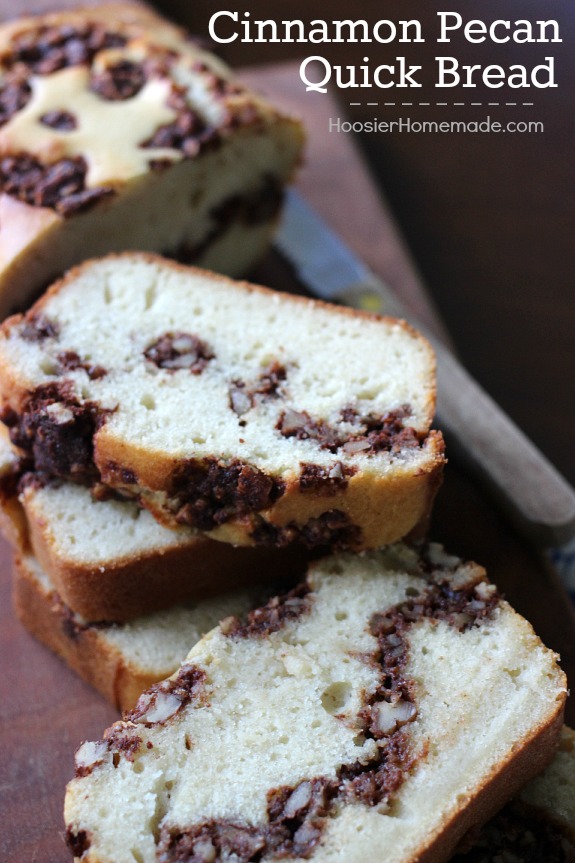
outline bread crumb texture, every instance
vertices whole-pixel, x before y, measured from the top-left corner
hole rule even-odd
[[[199,642],[176,675],[143,695],[136,709],[107,731],[103,741],[83,745],[77,754],[77,778],[69,784],[65,814],[70,845],[83,860],[111,863],[192,860],[202,861],[295,859],[366,861],[375,847],[386,847],[386,860],[406,863],[427,849],[511,760],[528,747],[536,753],[538,733],[560,717],[566,684],[553,656],[486,581],[484,571],[431,546],[420,555],[401,545],[379,554],[331,557],[313,566],[302,587],[240,620],[229,619]]]

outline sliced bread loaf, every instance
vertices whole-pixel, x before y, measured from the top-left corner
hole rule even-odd
[[[170,527],[186,524],[230,543],[284,546],[296,540],[310,546],[360,549],[378,547],[408,534],[428,513],[444,467],[442,435],[429,431],[435,404],[434,356],[428,343],[404,322],[370,315],[229,280],[148,255],[128,254],[85,263],[51,288],[26,316],[10,318],[0,332],[0,395],[13,442],[33,458],[35,471],[91,485],[103,484],[135,497]]]
[[[277,219],[284,185],[301,157],[303,133],[300,122],[286,116],[240,84],[222,62],[177,28],[142,4],[116,2],[12,21],[0,27],[0,224],[0,317],[22,307],[54,278],[74,264],[94,255],[134,248],[162,252],[236,275],[241,274],[263,253]]]
[[[297,860],[361,863],[372,859],[395,863],[441,863],[448,860],[461,837],[486,820],[553,758],[561,728],[566,683],[552,653],[544,648],[528,624],[501,599],[479,566],[463,563],[431,545],[420,557],[401,545],[378,554],[330,558],[313,566],[304,585],[253,613],[245,621],[229,617],[194,647],[175,676],[144,693],[134,710],[109,729],[100,743],[84,743],[76,753],[77,776],[68,787],[65,809],[68,840],[75,857],[86,863],[141,863]]]

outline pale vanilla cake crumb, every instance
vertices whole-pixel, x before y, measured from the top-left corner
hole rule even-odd
[[[388,863],[448,860],[460,838],[483,822],[550,761],[558,741],[566,692],[564,677],[529,625],[501,599],[481,568],[445,555],[434,545],[418,554],[400,546],[378,554],[333,557],[313,565],[305,585],[242,620],[229,618],[194,647],[177,674],[142,696],[136,708],[108,730],[101,742],[83,744],[76,755],[77,777],[68,787],[65,812],[69,845],[82,863],[152,863],[190,859],[196,861],[285,859],[362,863],[383,847]]]
[[[298,541],[309,546],[360,549],[379,546],[407,535],[428,515],[444,462],[441,434],[430,430],[435,404],[435,360],[429,344],[404,322],[370,315],[272,291],[179,266],[153,256],[129,254],[86,263],[53,287],[26,316],[5,322],[0,339],[1,394],[13,441],[34,455],[36,470],[78,482],[105,484],[133,496],[170,527],[186,524],[230,543],[282,546]],[[42,425],[42,440],[34,433]]]

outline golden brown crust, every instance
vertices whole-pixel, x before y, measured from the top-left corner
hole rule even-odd
[[[37,512],[29,501],[30,490],[25,490],[21,497],[0,494],[0,529],[18,555],[33,552],[65,603],[76,613],[90,621],[126,621],[190,600],[197,600],[245,586],[268,582],[280,578],[292,578],[304,573],[309,556],[302,548],[294,548],[281,552],[274,549],[234,548],[191,531],[187,542],[165,549],[148,549],[138,554],[126,554],[117,559],[111,559],[102,566],[102,561],[82,564],[68,558],[59,549],[53,537],[53,526]]]
[[[21,622],[31,634],[65,661],[79,676],[96,689],[119,710],[126,710],[133,706],[142,691],[156,681],[142,669],[127,662],[121,652],[104,639],[97,627],[74,628],[55,592],[44,590],[36,580],[30,576],[27,566],[19,556],[14,557],[14,603],[17,614]]]
[[[26,551],[29,543],[28,527],[26,517],[23,509],[17,498],[0,495],[0,531],[16,551]]]
[[[410,324],[404,320],[360,309],[334,304],[318,298],[312,298],[296,294],[283,294],[263,285],[243,280],[236,280],[202,268],[183,264],[156,253],[143,251],[131,251],[106,254],[106,260],[114,261],[128,258],[174,270],[176,272],[186,274],[194,273],[206,279],[220,282],[251,293],[256,293],[274,297],[280,301],[322,308],[331,313],[355,319],[383,321],[396,324],[425,346],[431,371],[435,375],[435,354],[428,340]],[[53,283],[35,304],[31,312],[36,313],[41,311],[52,296],[57,294],[79,278],[85,270],[88,270],[101,259],[88,259],[69,269],[66,274]],[[5,320],[1,326],[2,331],[6,331],[22,319],[24,314],[17,314]]]
[[[345,490],[329,498],[329,508],[342,512],[347,516],[350,525],[358,525],[361,529],[361,549],[376,549],[405,536],[428,519],[435,496],[442,481],[444,457],[443,437],[437,432],[431,432],[429,442],[430,460],[416,475],[405,470],[404,475],[399,473],[391,477],[370,477],[361,472],[351,477]],[[281,528],[290,525],[305,526],[309,520],[319,518],[326,509],[326,498],[313,498],[302,493],[297,479],[287,485],[286,490],[275,506],[259,514],[275,527]],[[250,538],[256,523],[253,517],[232,520],[210,532],[210,536],[223,542],[229,542],[239,545],[249,545],[253,542]],[[175,527],[176,523],[171,521],[157,509],[154,514],[168,526]]]
[[[504,764],[498,765],[474,797],[473,805],[469,806],[467,800],[463,800],[459,811],[453,815],[450,821],[438,828],[435,837],[430,837],[430,843],[417,858],[418,863],[446,863],[468,833],[473,834],[491,818],[531,780],[541,773],[552,760],[559,742],[563,725],[565,702],[567,695],[565,690],[562,699],[558,700],[554,712],[528,737],[524,738],[508,756]]]
[[[460,712],[455,704],[451,705],[454,725],[451,736],[448,716],[445,736],[436,738],[443,765],[421,764],[422,781],[412,786],[413,798],[406,787],[405,795],[398,797],[397,833],[387,825],[382,828],[382,841],[392,841],[396,836],[401,850],[394,853],[392,858],[410,863],[446,863],[460,841],[468,832],[486,821],[526,783],[545,767],[553,757],[560,733],[565,697],[565,678],[555,664],[553,654],[544,648],[521,619],[519,629],[527,641],[532,641],[532,656],[522,655],[522,666],[528,677],[531,658],[541,686],[542,678],[554,679],[549,690],[543,682],[547,697],[531,689],[533,701],[537,703],[537,712],[530,713],[525,700],[526,714],[532,718],[521,721],[512,737],[505,734],[507,749],[501,746],[500,731],[479,728],[480,741],[474,740],[473,725],[466,727],[465,708]],[[358,850],[353,844],[362,825],[362,806],[349,804],[354,816],[343,822],[342,830],[331,844],[327,835],[324,854],[320,842],[309,856],[311,860],[342,859],[361,861],[371,859],[365,840]],[[494,692],[497,708],[489,707],[490,687],[497,684],[497,677],[489,674],[490,683],[484,690],[485,680],[477,683],[487,703],[484,720],[497,723],[499,709],[504,708]],[[464,753],[463,742],[471,748],[473,768],[466,768],[463,758],[461,764],[450,762],[449,741],[457,741],[458,756]],[[421,687],[429,686],[434,698],[443,704],[442,693],[423,675]],[[202,667],[204,641],[187,659]],[[427,831],[416,825],[418,806],[422,806],[422,823],[437,825]],[[95,860],[110,859],[106,854],[98,855],[104,844],[99,836],[95,846]],[[498,757],[486,749],[490,740],[497,747]],[[513,655],[515,641],[509,637],[506,648]],[[379,829],[376,825],[368,841],[377,841]],[[86,821],[74,820],[74,829],[85,828]],[[535,654],[538,649],[546,655],[544,664]],[[426,788],[436,791],[427,803]],[[244,745],[253,756],[250,738]],[[410,829],[415,831],[417,841],[411,836],[406,842]],[[375,860],[383,860],[385,856],[375,851]],[[407,769],[417,772],[418,766],[414,764]],[[484,752],[485,761],[479,759],[478,752]],[[91,793],[87,783],[81,791]],[[427,704],[429,714],[433,713],[433,705]],[[431,808],[434,812],[433,821],[429,817]],[[215,651],[205,650],[211,658]],[[433,773],[436,768],[439,774],[434,780]],[[77,785],[71,795],[79,794]],[[217,676],[212,685],[217,690]],[[249,788],[246,783],[245,790],[249,798]],[[477,648],[477,638],[471,641]],[[508,709],[508,720],[513,721]],[[432,730],[430,744],[434,741]],[[427,732],[421,739],[428,739]],[[181,821],[177,825],[185,829]],[[499,670],[503,675],[503,664]]]
[[[51,228],[62,221],[62,217],[47,207],[33,207],[5,193],[0,193],[0,225],[10,227],[10,231],[0,230],[0,260],[7,266],[13,263],[28,246],[31,239]]]

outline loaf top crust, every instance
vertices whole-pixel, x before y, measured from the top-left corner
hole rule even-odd
[[[373,848],[385,848],[385,861],[404,863],[417,860],[446,861],[463,833],[486,818],[552,757],[560,729],[566,684],[552,654],[543,648],[528,624],[501,600],[479,566],[465,564],[432,545],[421,557],[400,546],[378,554],[327,559],[313,566],[305,586],[249,615],[247,620],[228,619],[195,646],[177,675],[143,695],[134,711],[106,732],[103,742],[84,744],[77,754],[77,777],[68,788],[66,816],[70,846],[87,863],[128,863],[132,854],[142,861],[223,860],[235,853],[238,860],[287,858],[358,863],[373,858]]]
[[[159,171],[183,159],[195,158],[207,148],[217,147],[220,141],[246,127],[264,132],[276,123],[290,123],[295,138],[301,140],[301,129],[295,121],[288,121],[266,102],[237,82],[226,65],[179,29],[147,9],[128,3],[112,3],[18,20],[0,28],[0,187],[10,196],[31,205],[50,208],[65,217],[89,207],[132,180],[153,170]]]
[[[48,386],[65,387],[69,396],[86,406],[92,404],[102,420],[95,434],[96,451],[102,439],[128,442],[127,448],[147,453],[144,474],[170,459],[236,457],[276,474],[300,473],[299,463],[312,463],[326,469],[351,470],[360,468],[368,473],[407,472],[421,462],[435,404],[435,360],[429,344],[405,323],[288,295],[181,266],[152,255],[123,254],[85,263],[51,288],[26,316],[15,316],[4,323],[0,336],[1,390],[5,405],[19,413],[34,392]],[[57,423],[66,424],[65,398],[47,411]]]

